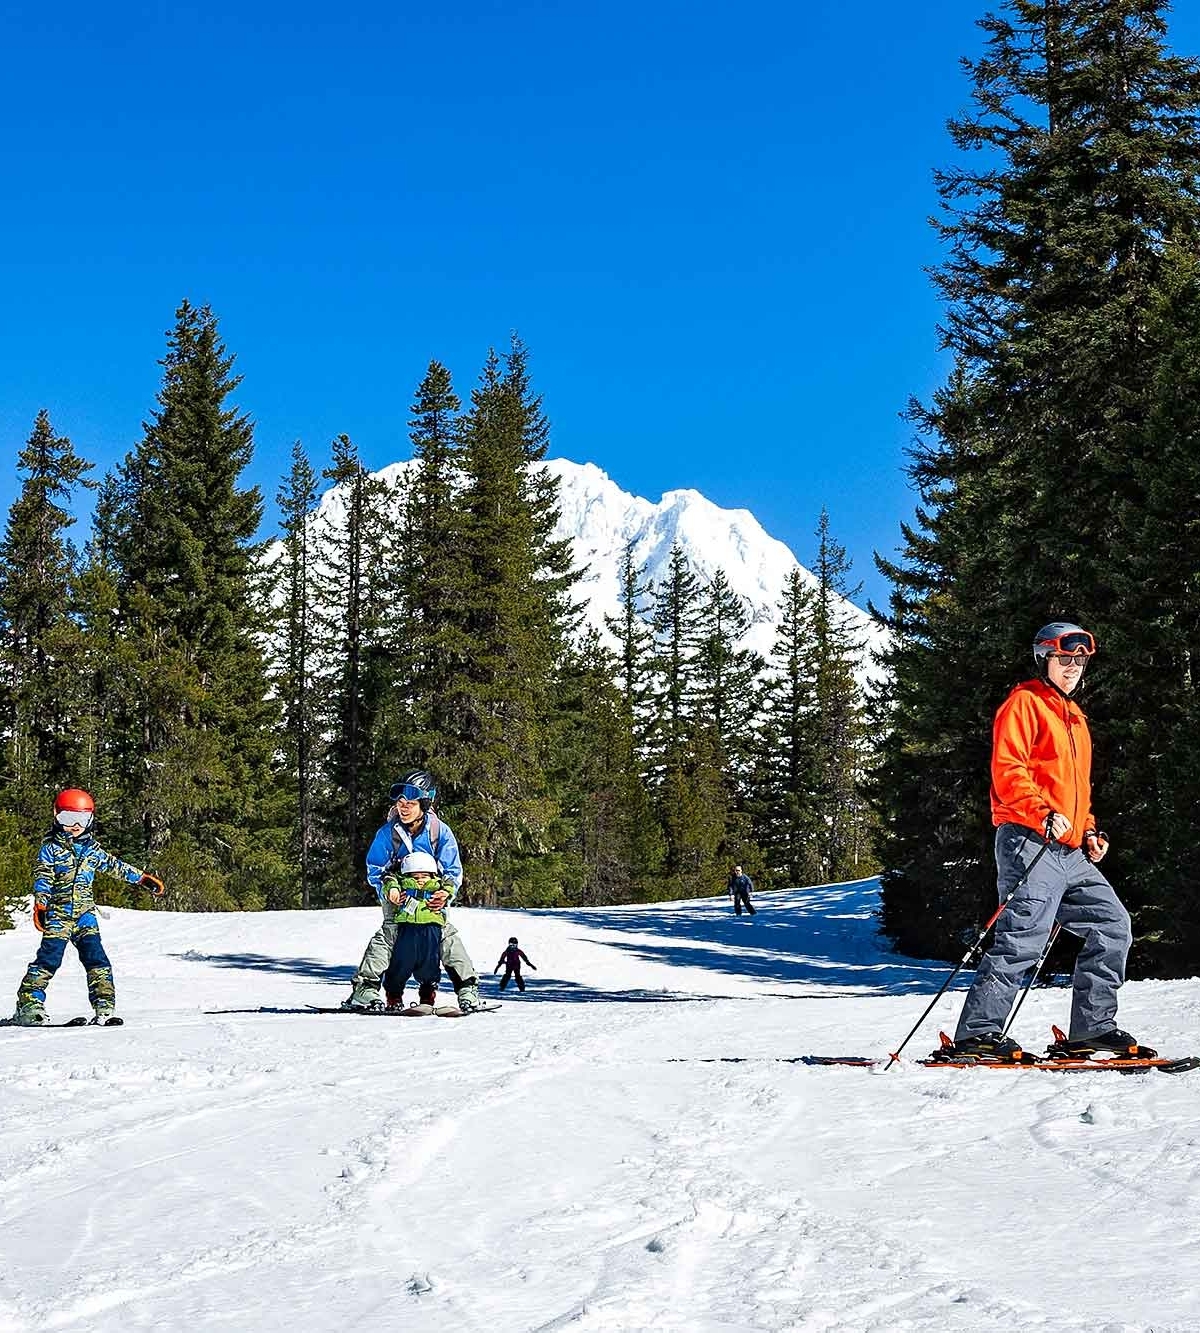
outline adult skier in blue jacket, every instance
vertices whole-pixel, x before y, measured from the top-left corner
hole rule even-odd
[[[432,905],[439,911],[449,903],[461,885],[464,876],[458,845],[451,829],[432,809],[438,791],[433,776],[426,770],[412,770],[391,787],[389,795],[392,803],[386,823],[378,830],[366,855],[366,879],[379,898],[384,919],[370,940],[353,979],[351,995],[342,1003],[345,1008],[366,1009],[380,1006],[380,981],[389,965],[396,939],[394,905],[387,900],[383,884],[385,875],[413,851],[429,852],[437,864],[444,897]],[[469,1013],[480,1006],[477,972],[453,923],[448,918],[442,929],[441,961],[452,981],[460,1008]]]

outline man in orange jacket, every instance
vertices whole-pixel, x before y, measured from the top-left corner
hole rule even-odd
[[[1087,1057],[1097,1051],[1146,1054],[1132,1036],[1116,1027],[1117,991],[1123,981],[1131,939],[1130,918],[1098,866],[1108,850],[1107,836],[1097,831],[1091,807],[1091,739],[1084,714],[1073,697],[1097,645],[1092,635],[1077,625],[1055,621],[1039,630],[1032,649],[1038,676],[1015,687],[996,713],[993,734],[991,801],[1000,899],[1019,886],[996,924],[993,944],[978,968],[958,1022],[954,1045],[936,1054],[1019,1060],[1020,1045],[1002,1032],[1019,989],[1035,967],[1056,921],[1084,941],[1075,966],[1069,1039],[1052,1053]]]

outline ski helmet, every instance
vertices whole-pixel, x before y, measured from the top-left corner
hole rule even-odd
[[[1082,654],[1088,658],[1096,652],[1096,642],[1093,635],[1078,625],[1070,622],[1051,622],[1040,629],[1035,636],[1033,646],[1033,658],[1040,674],[1045,679],[1049,657],[1053,654]]]
[[[513,946],[517,945],[518,941],[517,937],[513,936],[515,937],[510,937],[508,943]]]
[[[433,875],[438,874],[438,867],[434,857],[427,852],[420,850],[414,850],[406,855],[401,861],[400,870],[402,875],[410,875],[423,872]]]
[[[411,770],[391,786],[389,793],[392,802],[402,799],[419,801],[422,812],[428,812],[437,796],[437,788],[433,775],[426,770]]]
[[[56,822],[64,826],[79,824],[86,828],[90,825],[94,816],[94,800],[90,794],[80,789],[63,789],[55,799],[54,812]]]

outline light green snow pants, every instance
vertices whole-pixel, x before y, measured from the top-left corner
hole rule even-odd
[[[388,903],[383,922],[369,941],[352,983],[356,993],[362,988],[373,990],[377,995],[383,974],[389,965],[398,927],[390,918],[394,910]],[[447,918],[442,930],[441,964],[450,977],[456,994],[464,984],[478,984],[476,970],[453,923]]]

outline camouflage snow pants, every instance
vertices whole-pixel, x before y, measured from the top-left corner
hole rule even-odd
[[[62,963],[68,943],[74,945],[87,975],[89,1000],[94,1007],[100,1005],[111,1007],[115,1005],[115,989],[111,965],[103,946],[95,913],[90,909],[77,918],[69,915],[54,913],[53,905],[48,912],[40,946],[34,960],[29,966],[17,994],[18,1007],[29,1004],[45,1005],[46,988]]]
[[[396,939],[397,926],[386,918],[368,944],[353,980],[355,994],[360,996],[369,991],[377,997],[382,977],[390,962]],[[456,993],[465,984],[477,984],[477,973],[457,930],[448,919],[442,929],[441,962],[449,976]],[[386,914],[390,918],[393,910],[389,903]]]

